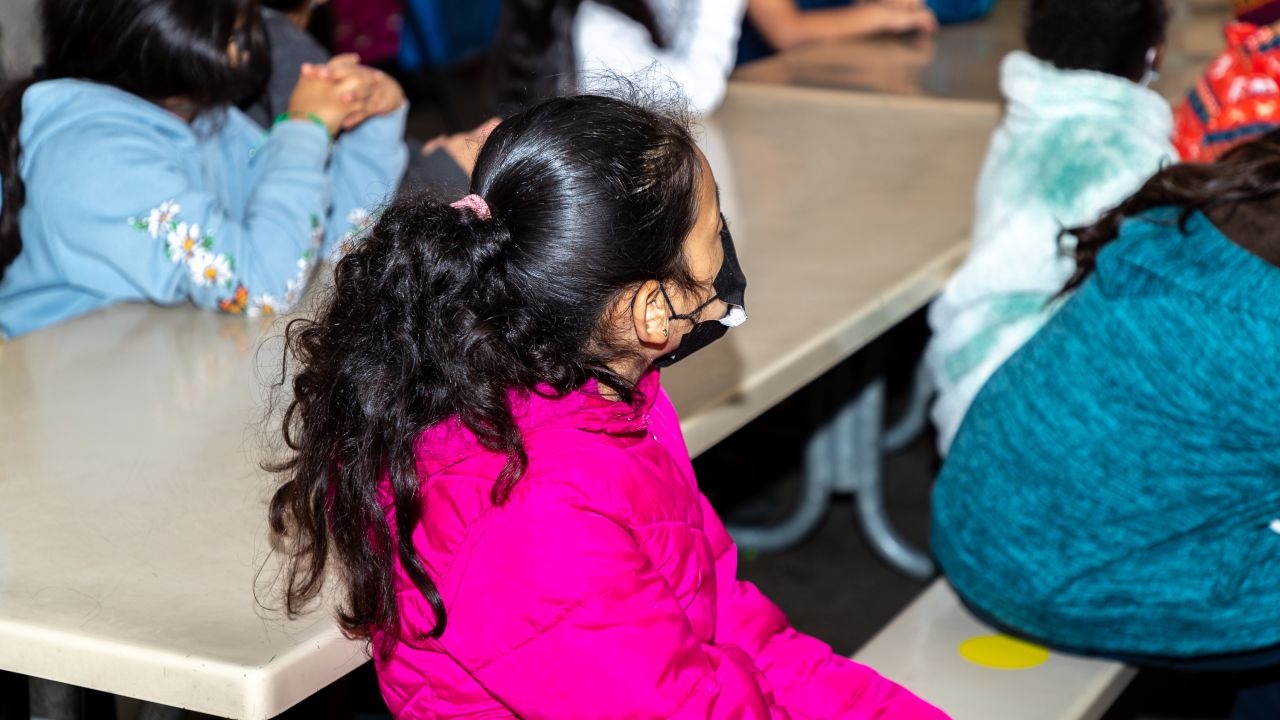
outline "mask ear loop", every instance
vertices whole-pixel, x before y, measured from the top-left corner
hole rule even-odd
[[[664,298],[668,305],[672,314],[670,315],[669,320],[688,320],[696,323],[696,317],[708,306],[718,298],[718,294],[713,296],[690,313],[686,314],[682,314],[678,313],[665,287],[665,283],[659,280],[659,286]],[[639,289],[637,289],[633,296],[631,303],[633,309],[635,302],[638,299]],[[669,335],[669,325],[663,328],[663,336]]]
[[[678,314],[673,304],[665,287],[665,283],[660,281],[660,289],[672,313],[671,320],[688,320],[695,323],[699,322],[697,319],[701,312],[720,298],[715,292],[710,298],[689,313],[683,314]]]
[[[1155,63],[1158,56],[1158,52],[1157,48],[1153,46],[1147,52],[1145,59],[1145,68],[1144,73],[1138,84],[1144,87],[1148,87],[1156,82],[1159,78],[1160,74],[1155,68]]]

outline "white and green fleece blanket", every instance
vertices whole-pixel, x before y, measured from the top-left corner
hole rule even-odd
[[[1061,229],[1090,223],[1138,189],[1156,170],[1177,158],[1170,141],[1173,114],[1163,98],[1146,87],[1112,75],[1086,71],[1062,71],[1023,52],[1013,52],[1001,62],[1001,88],[1007,102],[1005,117],[992,138],[977,189],[975,224],[971,252],[928,314],[934,334],[925,358],[939,393],[931,414],[938,429],[939,450],[945,454],[971,402],[992,373],[1042,326],[1053,310],[1052,300],[1073,272],[1074,262],[1058,243]]]

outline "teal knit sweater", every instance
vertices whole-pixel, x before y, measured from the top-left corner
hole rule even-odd
[[[1096,272],[1050,322],[997,372],[978,395],[961,428],[934,492],[933,546],[938,559],[957,591],[975,606],[1010,627],[1049,642],[1085,651],[1180,657],[1238,652],[1280,644],[1280,331],[1280,270],[1232,243],[1202,214],[1192,215],[1185,236],[1176,229],[1176,212],[1164,209],[1125,223],[1119,238],[1101,252]]]

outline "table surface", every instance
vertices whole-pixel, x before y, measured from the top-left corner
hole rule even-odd
[[[272,481],[257,465],[268,454],[273,428],[264,422],[267,389],[279,359],[279,324],[128,303],[0,344],[0,668],[227,717],[269,718],[363,663],[363,646],[341,638],[327,610],[288,623],[254,601],[273,573],[263,507]],[[723,109],[705,128],[705,141],[748,276],[750,322],[666,374],[666,383],[683,414],[692,452],[699,454],[928,302],[963,255],[970,219],[971,187],[999,109],[991,104],[950,103],[735,85]]]
[[[1021,22],[1028,0],[998,0],[990,18],[977,23],[944,27],[935,38],[878,38],[814,44],[797,48],[743,66],[734,73],[735,81],[885,94],[1001,102],[998,84],[999,61],[1008,53],[1022,47]],[[1232,15],[1227,0],[1169,0],[1173,15],[1168,31],[1161,75],[1154,87],[1172,102],[1182,99],[1208,63],[1224,46],[1222,26]]]
[[[997,632],[975,620],[961,604],[953,589],[943,580],[938,580],[855,655],[855,659],[872,667],[948,713],[955,720],[991,720],[999,718],[1034,718],[1038,720],[1095,720],[1103,716],[1137,672],[1117,662],[1048,653],[1041,664],[1027,667],[1005,668],[979,665],[964,658],[959,649],[964,642],[993,636]]]

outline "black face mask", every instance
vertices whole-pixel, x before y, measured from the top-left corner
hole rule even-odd
[[[724,259],[720,270],[713,282],[714,295],[690,313],[672,315],[671,320],[688,320],[696,323],[694,329],[683,338],[678,348],[673,352],[656,360],[655,365],[665,368],[685,358],[724,336],[730,327],[736,327],[746,322],[745,300],[746,278],[739,264],[731,235],[726,225],[721,232]],[[699,321],[698,316],[702,311],[716,300],[723,300],[729,307],[727,314],[722,318]],[[662,292],[672,312],[677,313],[663,285]]]

